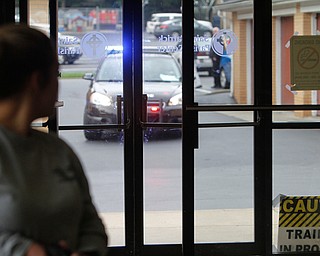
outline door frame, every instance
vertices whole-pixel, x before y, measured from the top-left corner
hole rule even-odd
[[[263,1],[253,0],[254,16],[254,63],[259,64],[254,66],[254,105],[248,106],[202,106],[198,106],[194,103],[193,92],[193,86],[187,83],[183,83],[183,134],[190,138],[194,138],[198,133],[198,129],[202,127],[197,120],[198,113],[204,111],[239,111],[246,110],[254,112],[254,122],[250,123],[239,123],[238,126],[252,126],[254,130],[254,242],[250,243],[219,243],[195,244],[194,237],[194,150],[197,146],[197,138],[194,140],[183,140],[183,247],[184,255],[272,255],[272,124],[272,113],[271,109],[259,109],[260,106],[272,106],[272,48],[271,34],[272,32],[272,2],[268,0]],[[183,81],[190,81],[192,72],[192,65],[187,53],[193,49],[193,41],[192,20],[186,17],[193,17],[193,11],[192,2],[188,4],[187,1],[183,1],[182,12],[187,15],[183,17],[183,33],[184,37],[183,56],[183,71],[188,70],[183,75]],[[234,126],[234,124],[225,124],[224,127]],[[213,123],[211,127],[216,127]]]

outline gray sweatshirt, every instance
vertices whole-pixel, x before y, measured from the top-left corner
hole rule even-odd
[[[46,245],[55,244],[62,240],[66,241],[69,247],[74,251],[89,252],[98,252],[101,256],[106,254],[107,238],[104,227],[91,200],[88,183],[79,160],[69,146],[56,136],[33,130],[31,135],[27,137],[20,136],[0,126],[0,256],[23,256],[32,242],[42,243]]]

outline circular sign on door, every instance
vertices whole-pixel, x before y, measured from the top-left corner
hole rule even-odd
[[[238,46],[238,40],[236,36],[233,31],[225,29],[221,30],[215,34],[213,36],[211,40],[211,44],[213,51],[217,54],[221,56],[229,55],[233,55],[236,50],[237,50]]]

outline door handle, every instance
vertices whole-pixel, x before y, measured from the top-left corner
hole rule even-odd
[[[142,97],[142,106],[141,117],[141,121],[142,123],[146,123],[147,121],[147,101],[148,99],[147,94],[143,94]]]
[[[193,111],[192,113],[193,127],[193,135],[194,133],[193,140],[193,145],[194,149],[199,149],[199,131],[198,124],[199,122],[198,117],[198,113],[197,111]],[[198,106],[198,102],[194,102],[194,106]]]
[[[117,95],[117,105],[116,103],[117,107],[116,105],[117,109],[117,124],[120,125],[122,124],[122,105],[123,97],[121,95]],[[118,131],[121,131],[121,129],[118,129]]]
[[[64,101],[60,101],[58,99],[55,103],[55,106],[53,107],[57,108],[65,106],[64,105]]]

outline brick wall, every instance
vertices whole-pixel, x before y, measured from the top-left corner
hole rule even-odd
[[[301,6],[297,5],[297,11],[295,15],[294,16],[294,31],[300,32],[299,33],[299,35],[311,35],[311,24],[312,14],[308,13],[301,13],[300,11],[300,7]],[[311,104],[311,91],[309,90],[307,91],[298,91],[297,95],[295,95],[294,99],[294,103],[298,105],[299,104]],[[311,111],[295,111],[295,115],[301,117],[311,116]]]
[[[49,0],[29,0],[29,18],[31,22],[32,23],[36,23],[49,24]]]
[[[277,90],[276,89],[277,84],[276,83],[276,66],[277,54],[278,56],[281,54],[276,51],[276,36],[273,36],[272,39],[272,104],[276,104],[276,94]],[[276,17],[273,17],[272,20],[272,30],[274,34],[276,31]]]
[[[235,53],[233,57],[234,65],[233,73],[234,93],[234,97],[237,103],[242,104],[247,104],[248,101],[247,96],[247,64],[246,60],[247,52],[247,45],[251,42],[247,42],[246,33],[246,20],[237,20],[237,14],[233,12],[233,28],[234,32],[238,37],[239,42],[238,49]],[[297,10],[294,16],[294,31],[298,31],[300,35],[311,35],[312,31],[311,24],[312,14],[308,13],[301,13],[299,4],[297,4]],[[277,91],[276,76],[276,72],[282,72],[276,69],[276,62],[277,58],[280,58],[280,53],[276,51],[276,41],[277,39],[275,34],[276,30],[276,17],[273,17],[272,22],[272,26],[274,35],[272,39],[272,100],[273,104],[276,104],[276,96]],[[298,91],[297,95],[294,96],[294,104],[311,104],[312,91]],[[296,111],[295,114],[300,117],[305,117],[311,115],[311,111]]]
[[[233,73],[234,95],[235,100],[239,104],[247,104],[247,65],[246,60],[247,56],[246,27],[246,20],[238,20],[235,13],[233,17],[234,22],[235,20],[233,29],[235,34],[238,36],[238,48],[233,57],[234,65]]]

